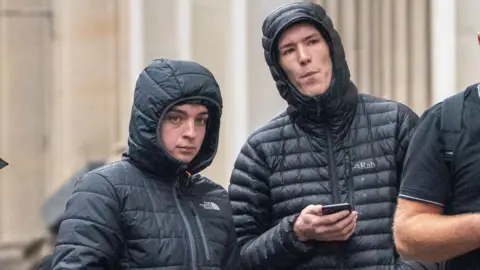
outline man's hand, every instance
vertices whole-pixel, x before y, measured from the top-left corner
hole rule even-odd
[[[303,209],[294,224],[294,231],[297,237],[301,241],[313,240],[322,241],[345,241],[352,235],[355,230],[358,213],[354,211],[353,212],[345,211],[323,216],[322,213],[322,205],[310,205]]]

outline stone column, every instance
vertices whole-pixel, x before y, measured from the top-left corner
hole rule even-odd
[[[0,5],[0,138],[0,154],[10,163],[9,167],[0,172],[0,242],[7,243],[19,243],[40,235],[43,231],[39,208],[43,200],[43,193],[44,189],[47,140],[47,107],[51,83],[50,76],[51,60],[50,62],[52,35],[50,5],[48,0],[1,0]]]
[[[53,0],[53,6],[55,14],[55,30],[53,71],[54,84],[51,102],[50,128],[49,132],[50,158],[48,177],[50,181],[49,192],[54,191],[88,160],[102,159],[108,156],[113,144],[121,138],[126,125],[123,119],[119,120],[120,115],[126,116],[126,112],[120,113],[128,102],[123,92],[131,93],[128,74],[128,54],[124,53],[128,50],[127,20],[123,17],[128,15],[127,6],[129,2],[104,0],[90,1],[73,1]]]
[[[286,109],[287,103],[281,98],[265,60],[264,53],[261,40],[262,36],[261,30],[263,21],[269,13],[280,6],[295,1],[289,0],[261,1],[249,0],[247,7],[247,48],[248,52],[247,69],[247,75],[248,81],[247,88],[248,106],[246,110],[248,113],[248,135],[274,117]]]
[[[456,61],[457,59],[456,68],[457,83],[456,92],[464,89],[468,86],[475,83],[480,82],[480,47],[477,40],[477,35],[480,31],[480,1],[472,0],[460,0],[456,2]]]
[[[228,181],[226,177],[228,168],[226,162],[226,155],[228,151],[232,136],[231,132],[228,128],[231,115],[230,106],[234,106],[228,86],[228,62],[230,35],[230,16],[229,8],[232,1],[216,0],[208,1],[191,1],[192,5],[191,18],[191,54],[192,60],[196,61],[207,67],[213,73],[219,84],[222,94],[224,102],[224,107],[220,134],[221,134],[219,145],[215,160],[210,167],[205,170],[204,174],[225,187]]]
[[[431,20],[430,19],[431,35],[431,51],[432,81],[433,98],[432,102],[436,103],[441,101],[447,97],[454,94],[457,90],[456,75],[456,48],[457,44],[456,39],[456,6],[457,1],[453,0],[446,0],[442,1],[430,0]]]
[[[320,0],[310,0],[323,6],[332,20],[342,39],[353,82],[357,85],[359,92],[399,101],[409,106],[418,113],[422,113],[431,103],[431,90],[430,37],[430,29],[429,25],[430,9],[429,0],[408,1],[404,0]]]

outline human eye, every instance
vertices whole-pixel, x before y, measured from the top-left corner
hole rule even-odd
[[[196,123],[199,125],[206,125],[208,118],[209,117],[200,117],[196,119]]]
[[[282,53],[282,55],[287,55],[294,52],[294,49],[292,48],[287,48],[289,49],[285,49]]]
[[[167,116],[167,121],[168,121],[174,124],[180,123],[181,121],[182,120],[180,115],[176,114],[172,114]]]
[[[317,38],[313,38],[309,40],[308,40],[307,44],[309,45],[313,45],[319,43],[320,41],[321,40]]]

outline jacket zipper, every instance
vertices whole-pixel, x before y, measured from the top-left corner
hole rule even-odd
[[[332,136],[331,132],[329,128],[326,128],[327,141],[328,145],[328,160],[329,174],[331,178],[332,183],[332,187],[333,203],[339,203],[340,201],[339,188],[338,178],[336,168],[336,163],[334,158],[333,147]]]
[[[333,203],[339,203],[340,201],[339,187],[337,171],[336,170],[337,168],[334,156],[334,154],[331,130],[327,127],[325,129],[327,138],[328,150],[328,160],[329,174],[331,178],[332,183]],[[340,243],[338,246],[338,255],[339,269],[345,269],[343,246]]]
[[[346,176],[347,184],[348,200],[349,204],[353,207],[352,208],[354,207],[353,192],[354,192],[353,187],[353,178],[351,166],[350,154],[348,149],[345,150],[345,156]]]
[[[181,215],[183,221],[186,227],[190,246],[191,260],[191,262],[192,270],[196,270],[197,268],[196,255],[196,251],[193,234],[192,229],[184,212],[181,206],[178,196],[177,190],[180,190],[180,186],[179,179],[177,178],[173,186],[173,190],[174,198],[176,205]]]
[[[348,198],[348,202],[351,206],[353,210],[354,208],[355,203],[354,201],[353,194],[354,196],[353,178],[351,162],[350,156],[349,149],[345,149],[345,156],[346,176],[347,186]],[[341,255],[345,254],[345,250],[343,246],[342,250],[343,254]],[[345,267],[344,264],[343,267]]]
[[[202,224],[196,209],[192,201],[190,199],[189,204],[189,205],[195,218],[198,228],[200,232],[201,237],[205,253],[205,256],[208,263],[210,263],[211,258],[210,257],[210,253],[209,248]]]

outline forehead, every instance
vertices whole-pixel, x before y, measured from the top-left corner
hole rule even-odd
[[[178,105],[171,108],[170,111],[174,111],[181,112],[188,114],[193,114],[208,113],[208,110],[206,106],[205,105],[197,104],[181,104],[183,105]]]
[[[281,46],[286,43],[293,42],[297,41],[299,39],[303,39],[309,36],[313,35],[317,35],[322,36],[319,30],[312,24],[308,22],[302,22],[293,25],[287,28],[282,34],[279,39],[279,46]]]

